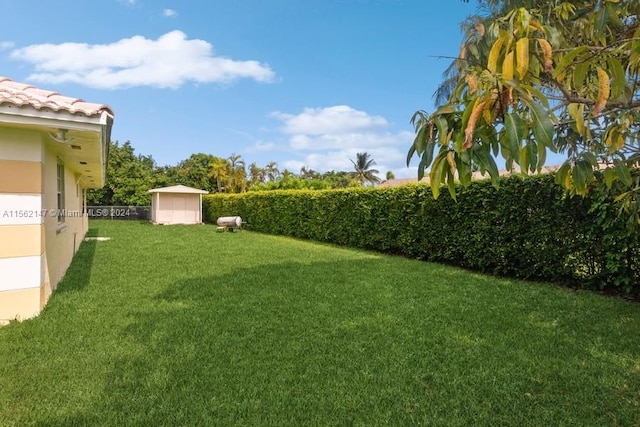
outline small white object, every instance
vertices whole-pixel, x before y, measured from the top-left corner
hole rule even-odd
[[[228,217],[219,217],[216,222],[218,226],[218,227],[229,228],[241,228],[242,226],[242,220],[240,216],[232,216]]]

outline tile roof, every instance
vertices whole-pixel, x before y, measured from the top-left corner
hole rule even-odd
[[[39,110],[47,109],[56,112],[61,111],[65,111],[71,114],[81,114],[89,117],[101,115],[105,111],[113,116],[113,112],[110,107],[104,104],[89,103],[77,98],[66,97],[56,92],[40,89],[34,86],[22,83],[15,82],[6,77],[0,77],[0,105],[8,104],[20,107],[29,107]]]

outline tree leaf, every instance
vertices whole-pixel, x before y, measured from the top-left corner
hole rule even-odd
[[[542,144],[538,143],[537,145],[536,143],[537,149],[537,167],[536,169],[538,173],[540,173],[546,161],[547,148]]]
[[[523,104],[527,106],[531,115],[532,120],[531,121],[533,133],[538,143],[541,143],[551,150],[552,152],[556,152],[556,148],[554,144],[553,139],[555,132],[555,127],[547,111],[545,111],[543,107],[534,101],[522,99]]]
[[[586,172],[584,169],[584,164],[580,162],[577,162],[572,169],[573,187],[574,191],[578,194],[585,194],[586,188]]]
[[[466,150],[473,146],[473,136],[477,121],[486,105],[488,101],[482,101],[478,98],[475,103],[473,107],[466,126],[465,131],[465,137],[464,142],[462,148]]]
[[[446,174],[446,167],[447,163],[445,159],[449,150],[443,147],[434,160],[431,169],[429,177],[430,179],[430,187],[434,198],[437,199],[440,193],[440,187],[442,183],[442,176],[443,170]]]
[[[597,68],[598,80],[598,95],[594,106],[591,111],[592,116],[598,116],[604,107],[605,107],[610,94],[610,86],[609,77],[605,70],[599,67]]]
[[[527,145],[520,147],[519,154],[519,162],[521,173],[526,174],[524,175],[528,174],[529,166],[529,151]]]
[[[435,141],[429,141],[426,146],[422,156],[421,162],[423,162],[425,166],[425,167],[429,167],[431,165],[433,158],[435,146]]]
[[[516,42],[516,67],[518,75],[521,80],[525,77],[529,67],[529,40],[527,37],[523,37]]]
[[[519,152],[521,142],[526,136],[527,129],[524,120],[518,115],[513,113],[509,113],[504,115],[506,136],[508,144],[508,146],[512,156]]]
[[[438,139],[441,145],[447,145],[449,141],[447,140],[450,138],[448,124],[447,120],[443,116],[438,116],[433,119],[438,133]]]
[[[556,178],[555,179],[557,183],[568,189],[571,187],[571,175],[570,171],[571,167],[570,163],[568,160],[563,163],[559,169],[556,174]]]
[[[415,143],[412,145],[411,145],[407,154],[406,162],[406,166],[408,167],[416,151],[415,144]]]
[[[512,51],[506,54],[502,66],[502,75],[505,80],[513,80],[514,74],[514,56]]]
[[[450,172],[452,171],[447,170],[447,184],[449,193],[451,197],[454,201],[457,201],[455,183],[455,177],[453,173]]]
[[[487,68],[491,73],[495,73],[497,70],[497,63],[500,55],[501,49],[504,43],[506,36],[501,36],[494,42],[491,48],[488,58]]]
[[[487,170],[491,178],[492,184],[495,188],[498,188],[500,183],[500,177],[498,168],[493,157],[488,154],[486,156]]]
[[[545,72],[549,73],[553,73],[553,61],[552,57],[553,51],[551,44],[547,40],[542,38],[538,38],[537,40],[543,55],[544,64],[544,68]]]
[[[624,94],[624,90],[626,85],[626,78],[624,70],[619,60],[615,57],[611,57],[607,59],[608,68],[611,73],[612,77],[612,81],[611,90],[613,98],[617,98]]]
[[[575,122],[575,127],[577,132],[582,136],[584,132],[584,104],[570,103],[567,108],[569,114]]]
[[[553,74],[553,77],[556,78],[565,71],[567,67],[571,65],[574,59],[577,56],[587,51],[588,47],[583,45],[576,48],[572,50],[563,56],[560,61]]]
[[[581,89],[584,84],[589,70],[591,66],[591,64],[587,62],[584,62],[576,64],[573,74],[573,84],[576,89]]]
[[[629,186],[631,185],[633,181],[629,168],[626,166],[621,162],[616,162],[615,166],[614,168],[617,175],[625,186]]]

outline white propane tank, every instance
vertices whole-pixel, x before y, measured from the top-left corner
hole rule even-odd
[[[241,228],[242,226],[242,220],[240,216],[230,216],[228,217],[218,217],[216,222],[219,227],[232,228]]]

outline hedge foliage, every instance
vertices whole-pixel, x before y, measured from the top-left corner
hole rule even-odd
[[[317,191],[282,191],[204,196],[204,221],[214,223],[219,216],[241,216],[249,229],[265,233],[283,235],[401,255],[429,261],[442,262],[478,271],[524,279],[537,279],[601,289],[610,286],[636,294],[640,289],[640,239],[637,233],[629,231],[624,221],[619,218],[614,203],[603,196],[568,197],[555,182],[553,175],[530,177],[513,176],[502,179],[498,191],[488,181],[479,181],[458,190],[458,201],[453,201],[446,193],[434,200],[427,185],[412,185],[381,189],[369,188]]]

